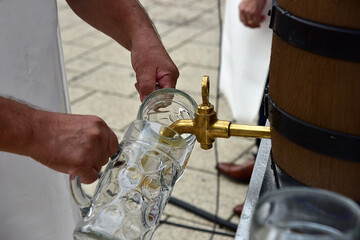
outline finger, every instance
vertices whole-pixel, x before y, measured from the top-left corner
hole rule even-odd
[[[140,91],[139,84],[137,81],[134,85],[138,93],[140,94]]]
[[[105,160],[105,158],[103,159],[102,160],[102,161],[101,160],[102,164],[98,165],[93,167],[93,168],[98,174],[101,170],[103,165],[105,165],[105,163],[102,162],[104,162],[105,162],[104,160]],[[108,158],[106,158],[106,159],[106,163],[108,162]]]
[[[103,166],[109,162],[109,158],[112,156],[105,156],[99,159],[99,164],[98,164],[95,166],[93,167],[99,172],[101,170],[102,166]]]
[[[139,74],[137,78],[138,85],[140,96],[141,101],[142,101],[151,93],[155,90],[156,80],[156,73],[150,73],[146,72],[141,74]]]
[[[119,148],[119,144],[116,134],[112,131],[110,129],[110,134],[108,143],[109,157],[113,156],[118,150]]]
[[[253,25],[255,23],[256,19],[254,15],[250,13],[249,12],[246,16],[247,22],[249,25]]]
[[[244,12],[245,11],[240,11],[240,20],[245,26],[247,24],[247,20],[246,15]]]
[[[247,22],[246,21],[245,15],[246,13],[245,14],[243,3],[241,3],[238,5],[239,17],[240,21],[243,23]]]
[[[254,25],[260,26],[260,23],[264,20],[265,16],[261,14],[254,14],[252,19],[254,23]]]
[[[162,77],[163,78],[158,79],[158,83],[161,89],[162,88],[175,88],[177,80],[177,78],[175,78],[169,75],[166,75]]]
[[[84,173],[80,176],[81,178],[81,182],[85,184],[89,184],[92,183],[98,179],[98,174],[99,170],[98,172],[95,168],[93,168],[88,171]]]
[[[248,22],[248,26],[251,28],[255,28],[260,27],[259,23],[255,20],[251,20]]]
[[[252,28],[255,28],[260,27],[260,20],[258,16],[251,14],[249,14],[247,20],[248,18],[248,26]]]
[[[252,20],[250,15],[248,14],[243,15],[245,16],[245,21],[244,25],[250,27],[252,26],[253,22],[253,20]]]

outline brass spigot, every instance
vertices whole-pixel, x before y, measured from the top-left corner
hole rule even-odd
[[[199,104],[194,119],[185,119],[179,120],[170,125],[170,128],[180,134],[187,133],[194,134],[201,146],[201,148],[206,150],[212,148],[212,144],[216,138],[228,138],[231,136],[235,136],[259,138],[270,138],[270,128],[263,126],[257,126],[236,124],[232,124],[230,121],[218,120],[216,112],[213,105],[209,101],[209,77],[205,75],[202,79],[202,104]]]

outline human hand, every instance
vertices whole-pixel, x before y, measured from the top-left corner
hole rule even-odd
[[[265,17],[262,13],[266,3],[266,0],[242,0],[240,4],[239,5],[239,13],[240,21],[246,26],[252,28],[256,28],[260,27],[260,23],[264,21]]]
[[[145,34],[139,36],[132,41],[131,58],[132,65],[136,73],[137,82],[135,83],[135,87],[139,93],[142,102],[150,93],[159,88],[175,88],[176,83],[179,76],[179,72],[176,66],[168,54],[157,35],[153,35],[152,39],[149,35]]]
[[[108,162],[108,159],[118,151],[119,146],[117,138],[115,134],[106,124],[103,120],[98,117],[94,116],[54,113],[39,111],[36,116],[36,129],[34,129],[34,141],[31,142],[33,146],[30,155],[36,160],[52,169],[72,175],[81,177],[82,182],[88,184],[98,179],[98,174],[102,166]]]
[[[137,82],[135,86],[140,95],[141,102],[152,92],[157,88],[174,88],[179,74],[178,70],[164,48],[148,15],[138,0],[106,0],[101,1],[95,0],[66,0],[75,13],[92,26],[110,36],[124,47],[131,51],[131,59],[132,65],[136,73]]]

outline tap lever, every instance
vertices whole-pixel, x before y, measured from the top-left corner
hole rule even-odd
[[[209,101],[209,90],[210,86],[209,81],[209,76],[204,75],[202,79],[202,104],[198,104],[198,108],[193,119],[182,119],[175,122],[170,125],[171,129],[180,134],[187,133],[194,134],[202,149],[208,149],[212,148],[212,145],[216,138],[228,138],[231,136],[236,136],[260,138],[270,138],[270,128],[263,126],[256,126],[233,124],[229,121],[219,120],[213,105]]]
[[[204,75],[202,79],[202,98],[203,106],[210,106],[209,98],[210,86],[209,80],[209,76],[205,75]]]

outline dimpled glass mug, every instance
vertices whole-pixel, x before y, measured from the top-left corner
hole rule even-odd
[[[78,224],[74,232],[74,239],[79,240],[107,239],[118,240],[150,240],[172,191],[174,185],[181,173],[181,163],[186,157],[188,145],[185,139],[162,124],[143,120],[135,120],[128,128],[120,144],[119,150],[116,156],[112,157],[100,179],[92,198],[87,197],[82,190],[80,180],[77,176],[70,181],[74,198],[81,210],[83,219]],[[172,132],[172,137],[166,137],[161,134],[164,130]]]
[[[289,187],[266,194],[262,197],[256,207],[251,226],[250,237],[251,240],[360,240],[360,208],[354,201],[336,193],[324,190],[304,187]]]
[[[137,119],[140,120],[147,120],[160,123],[164,125],[169,126],[174,122],[181,119],[192,119],[195,117],[195,113],[197,109],[197,104],[193,98],[184,92],[179,90],[170,88],[160,89],[152,93],[144,100],[139,109]],[[181,136],[186,140],[187,146],[185,155],[185,159],[180,160],[180,164],[182,168],[182,173],[186,166],[192,150],[196,141],[196,137],[191,134],[182,134]]]

